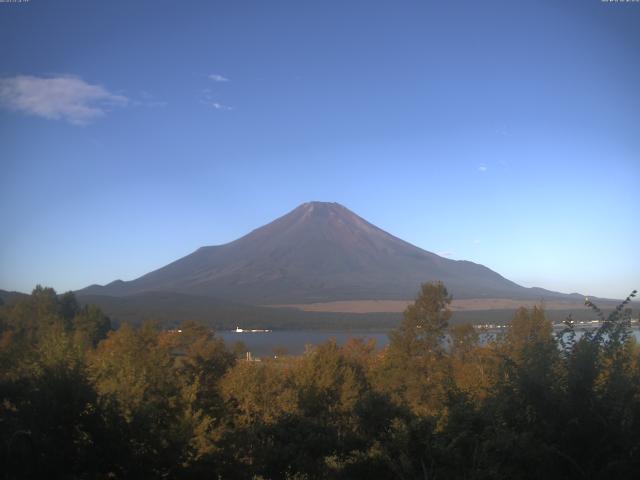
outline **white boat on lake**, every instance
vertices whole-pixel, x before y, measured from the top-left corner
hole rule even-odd
[[[237,326],[235,330],[231,332],[238,333],[269,333],[273,330],[265,329],[244,329]]]

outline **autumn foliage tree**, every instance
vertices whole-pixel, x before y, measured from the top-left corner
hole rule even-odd
[[[640,349],[631,331],[631,296],[609,315],[590,304],[601,325],[589,332],[578,331],[569,318],[563,331],[553,327],[542,307],[518,309],[504,334],[491,334],[468,325],[449,325],[451,297],[441,282],[425,283],[385,348],[355,338],[342,346],[333,340],[309,349],[301,356],[284,355],[245,362],[208,327],[187,322],[178,330],[166,330],[152,323],[110,329],[110,321],[97,307],[80,305],[72,294],[59,295],[52,289],[37,287],[30,296],[0,305],[0,459],[4,478],[101,479],[105,478],[264,479],[390,479],[635,478],[640,470]]]

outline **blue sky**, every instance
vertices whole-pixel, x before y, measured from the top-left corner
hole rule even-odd
[[[26,3],[0,3],[0,218],[0,288],[27,292],[38,282],[63,291],[114,280],[134,278],[204,246],[226,243],[310,200],[338,201],[385,230],[425,249],[453,258],[480,262],[522,285],[619,298],[640,285],[639,241],[640,164],[640,3],[582,1],[321,1],[105,2],[32,0]]]

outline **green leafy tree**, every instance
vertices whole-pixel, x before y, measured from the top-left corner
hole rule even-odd
[[[30,296],[3,307],[4,326],[0,343],[0,356],[8,360],[0,371],[0,423],[2,436],[10,458],[16,452],[16,460],[11,462],[8,469],[9,478],[20,478],[24,476],[57,478],[89,474],[101,471],[101,446],[94,443],[104,432],[102,421],[96,410],[96,395],[87,376],[85,359],[82,348],[75,340],[71,319],[77,311],[77,304],[72,293],[58,297],[53,289],[38,286]]]
[[[109,317],[105,315],[99,307],[95,305],[86,305],[76,311],[72,321],[74,331],[78,341],[84,344],[94,347],[102,340],[105,339],[108,333],[111,329],[111,322]]]
[[[376,373],[376,384],[384,391],[390,394],[397,404],[406,404],[415,412],[424,415],[436,412],[443,399],[443,387],[449,374],[449,363],[445,351],[444,341],[451,313],[449,306],[452,299],[442,282],[429,282],[422,285],[420,293],[413,304],[409,305],[404,312],[404,317],[400,326],[389,335],[390,339],[381,367]]]
[[[470,324],[462,324],[449,327],[448,331],[450,338],[451,352],[453,356],[460,358],[463,362],[479,345],[479,335],[475,327]]]
[[[183,422],[182,412],[184,408],[181,386],[173,366],[174,361],[170,346],[161,342],[161,337],[154,325],[148,323],[137,329],[125,325],[110,333],[90,356],[88,368],[90,376],[98,396],[99,405],[105,414],[113,435],[122,439],[114,442],[112,453],[123,476],[156,477],[168,475],[182,464],[188,453],[187,447],[191,435],[190,424]]]
[[[390,334],[390,350],[401,355],[411,356],[420,355],[430,352],[441,352],[443,347],[442,341],[446,333],[448,322],[452,314],[449,308],[452,298],[442,282],[428,282],[422,284],[420,293],[413,304],[409,305],[404,312],[402,324]]]
[[[236,362],[235,354],[228,350],[222,339],[218,338],[210,328],[193,322],[185,322],[178,330],[163,334],[160,340],[160,344],[168,346],[174,359],[173,369],[181,387],[183,409],[182,418],[184,428],[190,432],[189,451],[184,465],[191,470],[191,474],[195,476],[198,462],[210,463],[216,460],[220,453],[219,441],[226,431],[227,409],[220,388],[220,380]]]

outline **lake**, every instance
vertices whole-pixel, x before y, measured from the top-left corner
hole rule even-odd
[[[382,348],[388,344],[388,331],[375,332],[369,331],[295,331],[285,330],[262,333],[254,333],[248,332],[238,333],[231,331],[219,331],[215,334],[219,336],[230,346],[239,341],[244,342],[250,352],[256,357],[272,356],[275,348],[284,347],[290,355],[299,355],[304,352],[306,345],[317,345],[334,338],[340,346],[352,338],[374,339],[378,348]]]
[[[284,347],[289,355],[298,355],[304,353],[306,345],[317,345],[334,338],[338,344],[342,345],[352,338],[361,338],[365,340],[375,339],[377,348],[384,348],[389,342],[388,331],[299,331],[285,330],[262,333],[253,333],[249,332],[237,333],[233,331],[221,331],[215,332],[230,346],[241,340],[255,357],[273,356],[275,348]],[[640,343],[640,332],[637,328],[632,331]]]

